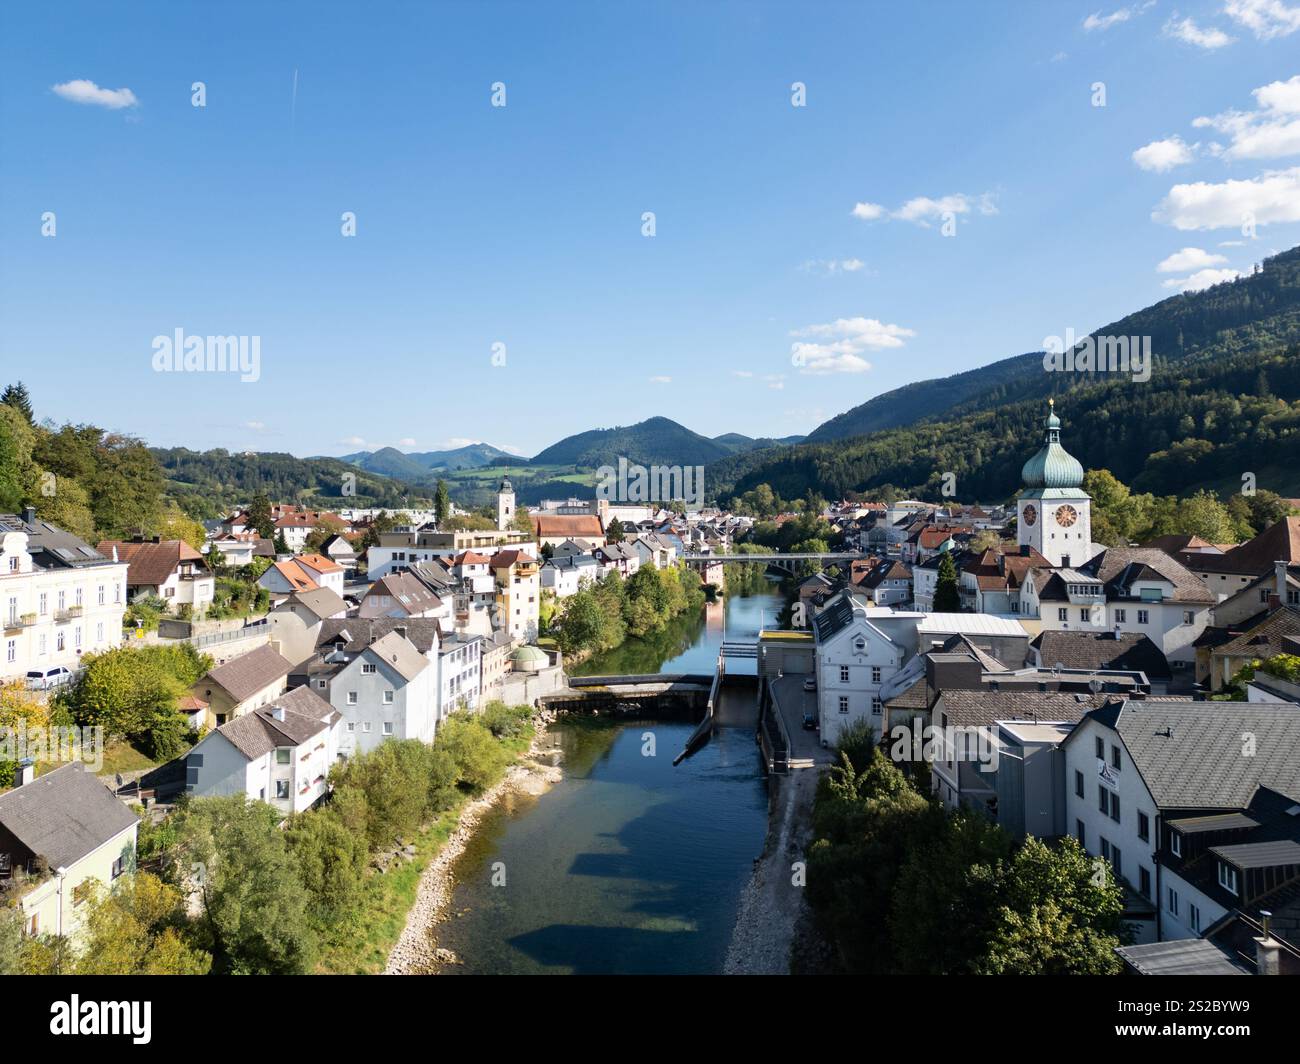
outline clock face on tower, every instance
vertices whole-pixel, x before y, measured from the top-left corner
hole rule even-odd
[[[1059,526],[1068,528],[1074,524],[1078,518],[1078,514],[1074,507],[1067,505],[1063,505],[1056,510],[1055,517],[1056,521]]]
[[[1037,512],[1035,507],[1031,504],[1025,507],[1023,511],[1023,517],[1026,524],[1031,526],[1035,524],[1037,519]]]

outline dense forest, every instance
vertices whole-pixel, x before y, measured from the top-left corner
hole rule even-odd
[[[1095,336],[1149,337],[1154,358],[1161,364],[1191,362],[1300,341],[1300,247],[1265,260],[1257,273],[1198,292],[1178,294],[1096,330]],[[1017,356],[946,378],[918,382],[884,393],[818,426],[808,437],[810,444],[848,438],[926,420],[944,421],[1024,399],[1068,393],[1072,388],[1089,384],[1106,373],[1044,373],[1041,351]]]
[[[938,500],[944,472],[956,473],[958,497],[991,502],[1007,499],[1020,485],[1020,467],[1042,442],[1046,395],[1054,393],[1063,423],[1063,444],[1089,468],[1107,468],[1136,490],[1179,494],[1201,487],[1239,491],[1245,474],[1253,474],[1258,486],[1300,495],[1300,471],[1295,468],[1300,422],[1300,249],[1270,259],[1259,274],[1198,293],[1165,301],[1113,325],[1116,334],[1150,335],[1157,358],[1149,381],[1134,381],[1130,375],[1047,373],[1039,359],[1029,377],[1004,381],[978,398],[957,405],[946,416],[847,440],[754,451],[709,466],[708,491],[725,500],[765,483],[783,497],[800,497],[811,491],[831,498],[890,489]]]
[[[414,490],[403,482],[366,471],[334,457],[301,459],[286,453],[233,453],[220,449],[198,452],[183,448],[153,448],[152,452],[166,478],[166,493],[194,517],[213,518],[261,492],[277,502],[294,502],[319,508],[429,506],[433,492],[427,488]]]

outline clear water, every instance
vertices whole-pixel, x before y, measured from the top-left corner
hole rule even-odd
[[[455,882],[449,919],[435,929],[437,945],[455,951],[463,964],[443,969],[450,973],[658,974],[715,973],[722,969],[742,890],[761,849],[766,828],[767,792],[752,726],[717,727],[711,740],[678,766],[671,763],[693,729],[693,722],[559,720],[547,733],[563,751],[564,779],[540,797],[511,795],[486,815],[453,872]],[[584,674],[679,672],[712,673],[723,636],[753,635],[763,624],[772,624],[783,601],[776,593],[728,598],[648,639],[636,639],[584,663]],[[723,689],[722,720],[745,720],[755,695],[752,686],[741,684]],[[739,661],[728,673],[753,671],[753,661]]]
[[[456,866],[450,918],[435,930],[438,945],[454,950],[464,963],[444,970],[457,973],[666,974],[720,972],[727,951],[740,893],[763,844],[768,799],[751,728],[722,728],[695,754],[674,768],[672,760],[692,730],[691,723],[561,721],[549,733],[564,752],[564,779],[541,797],[515,796],[497,806],[484,820]],[[645,756],[652,738],[656,756]]]

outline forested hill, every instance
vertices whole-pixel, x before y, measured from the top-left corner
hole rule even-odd
[[[220,448],[201,452],[181,448],[151,448],[166,478],[166,492],[193,516],[216,517],[260,492],[277,501],[296,502],[323,508],[418,505],[426,504],[430,495],[427,489],[416,492],[403,482],[369,472],[335,458],[301,459],[286,453],[232,453]],[[345,485],[356,493],[345,495]]]
[[[1201,292],[1166,300],[1099,331],[1115,335],[1150,335],[1157,361],[1150,380],[1142,383],[1120,374],[1045,373],[1038,355],[1033,370],[955,406],[947,415],[850,439],[755,451],[714,464],[708,470],[709,490],[725,499],[766,482],[784,498],[798,498],[811,490],[831,498],[853,491],[870,493],[886,486],[935,498],[944,472],[955,472],[959,497],[996,502],[1020,487],[1020,467],[1041,443],[1046,396],[1055,395],[1063,423],[1063,443],[1088,468],[1107,468],[1139,490],[1178,494],[1203,486],[1236,491],[1245,473],[1255,473],[1259,485],[1292,496],[1300,494],[1300,434],[1300,248],[1268,260],[1260,273]]]
[[[1150,336],[1152,350],[1158,360],[1174,362],[1224,354],[1224,332],[1237,332],[1236,346],[1227,353],[1250,349],[1252,345],[1277,339],[1280,334],[1275,318],[1293,316],[1300,307],[1300,247],[1266,260],[1258,273],[1199,292],[1176,295],[1096,330],[1098,336]],[[1061,390],[1060,374],[1043,373],[1041,352],[1018,355],[949,377],[918,382],[886,392],[823,423],[809,434],[808,443],[848,438],[929,419],[946,419],[1033,397],[1044,398]]]
[[[672,465],[706,464],[727,457],[735,448],[703,436],[668,418],[654,417],[631,426],[592,430],[565,438],[535,456],[531,462],[536,465],[571,465],[584,470],[616,465],[620,455],[632,463]]]

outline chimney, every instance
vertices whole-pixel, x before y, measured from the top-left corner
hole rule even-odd
[[[1267,910],[1261,910],[1262,926],[1262,932],[1260,936],[1254,938],[1256,949],[1256,975],[1280,975],[1280,966],[1281,944],[1270,934],[1270,924],[1271,912]]]
[[[20,787],[30,783],[35,779],[35,761],[31,758],[25,758],[19,763],[18,770],[16,774],[15,786]]]
[[[406,625],[401,625],[399,626],[395,626],[393,630],[399,637],[406,639],[408,630]]]
[[[1282,559],[1274,562],[1275,578],[1275,592],[1279,605],[1286,602],[1287,594],[1287,575],[1288,563]]]
[[[22,515],[23,521],[29,525],[34,524],[35,518],[35,507],[30,505],[23,507]]]
[[[285,710],[280,706],[274,706],[270,711],[271,716],[278,721],[284,721],[285,717]]]
[[[1116,641],[1119,641],[1121,638],[1121,629],[1118,623],[1114,625],[1113,632],[1113,636]]]

